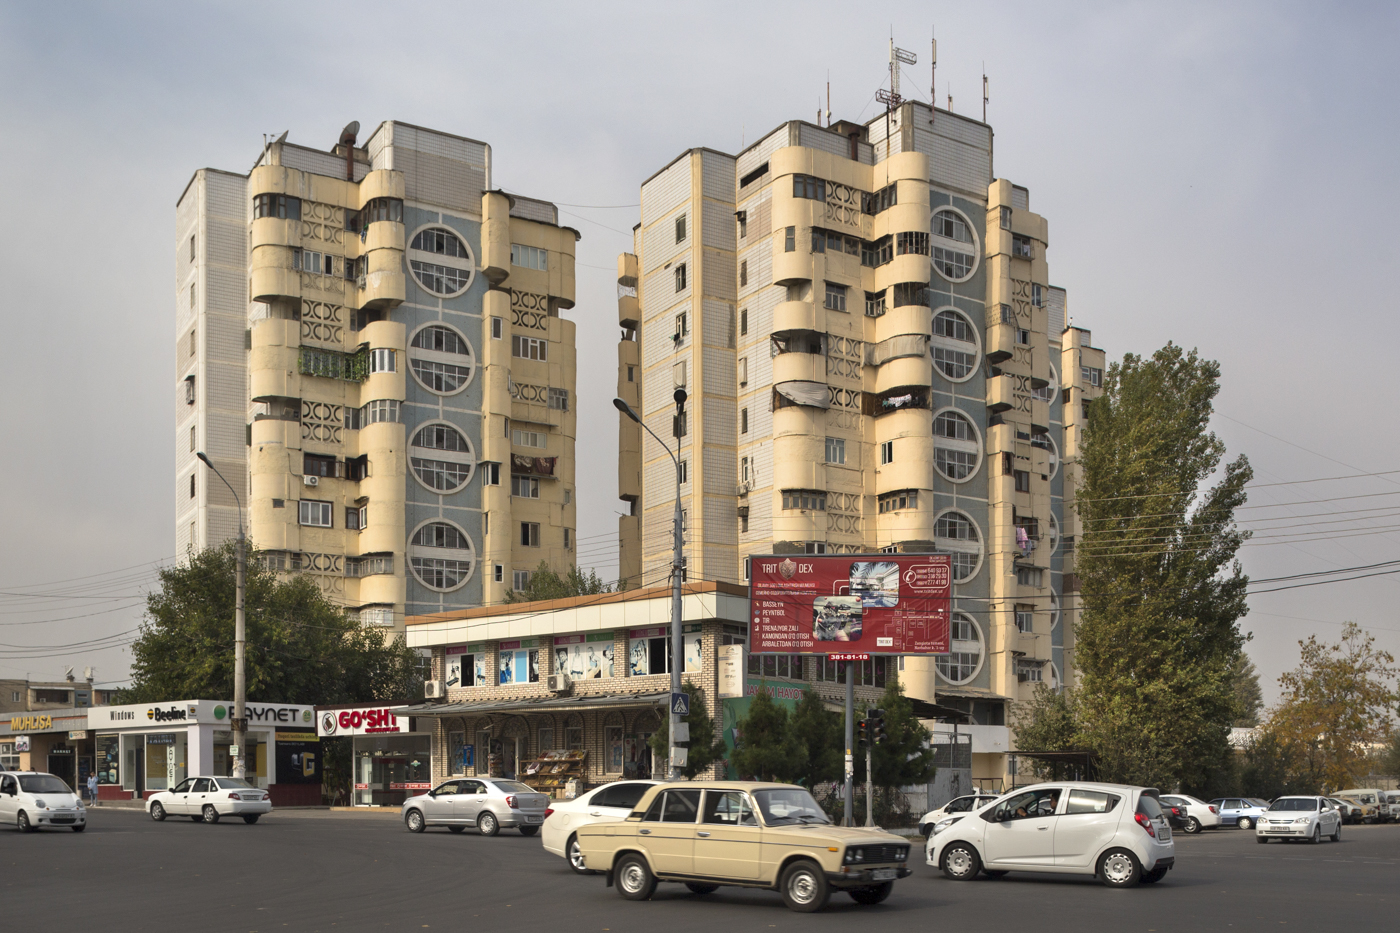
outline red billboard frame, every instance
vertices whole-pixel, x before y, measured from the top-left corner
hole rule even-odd
[[[872,655],[928,655],[948,653],[952,572],[950,554],[882,554],[848,555],[751,555],[750,560],[750,652],[755,654]]]

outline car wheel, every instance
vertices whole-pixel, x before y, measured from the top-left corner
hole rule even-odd
[[[406,827],[410,832],[417,833],[422,833],[426,828],[426,822],[420,810],[412,809],[405,815],[405,823]]]
[[[1320,843],[1321,839],[1321,832],[1320,825],[1315,825],[1314,831],[1309,840],[1309,843],[1314,845]]]
[[[1259,844],[1266,844],[1269,842],[1269,838],[1264,836],[1256,836],[1256,842]]]
[[[1197,818],[1189,816],[1184,825],[1184,831],[1188,834],[1196,834],[1200,833],[1203,827]]]
[[[496,835],[499,831],[499,822],[495,815],[489,812],[482,812],[478,818],[477,823],[478,828],[481,835],[490,837]]]
[[[957,881],[964,881],[974,879],[981,867],[980,858],[976,851],[971,845],[964,843],[954,843],[945,850],[941,858],[941,869],[947,878]]]
[[[586,868],[583,854],[576,835],[571,835],[566,843],[566,860],[573,871],[579,874],[593,874],[594,872]]]
[[[1142,875],[1141,882],[1145,884],[1152,884],[1161,880],[1165,877],[1169,870],[1168,866],[1158,866],[1151,871]]]
[[[16,824],[19,831],[27,833],[35,831],[35,828],[31,823],[27,815],[24,811],[20,811],[17,816]]]
[[[518,827],[520,834],[526,837],[533,837],[539,832],[539,826],[527,826]]]
[[[260,816],[260,814],[246,814],[241,817],[245,823],[251,825],[257,823]]]
[[[459,825],[451,825],[447,828],[453,833],[461,833],[465,831],[465,826]]]
[[[1341,838],[1341,821],[1339,820],[1329,839],[1333,842],[1339,842]]]
[[[685,885],[690,891],[698,895],[706,895],[715,892],[720,886],[716,884],[692,882],[686,882]]]
[[[84,832],[86,828],[86,824],[81,824],[70,827],[74,833],[79,833]]]
[[[210,804],[206,804],[202,810],[202,821],[207,824],[215,824],[219,822],[220,816],[214,805]]]
[[[990,879],[994,880],[999,879],[1007,875],[1009,872],[1005,870],[991,870],[983,869],[983,874]]]
[[[926,838],[930,836],[932,832],[932,824],[925,824],[920,826],[919,831],[922,836]]]
[[[1099,860],[1098,873],[1101,880],[1106,886],[1117,888],[1128,888],[1136,886],[1141,879],[1142,872],[1137,858],[1129,851],[1122,849],[1114,849],[1105,853]]]
[[[1253,828],[1253,823],[1251,819],[1247,817],[1241,817],[1238,821],[1237,825],[1239,829],[1248,830]]]
[[[808,859],[801,859],[790,864],[781,875],[780,888],[784,901],[788,908],[798,912],[817,912],[827,905],[830,895],[830,889],[824,873],[818,864]]]
[[[150,811],[151,818],[155,821],[164,821],[167,815],[165,810],[161,804],[157,802],[152,804]]]
[[[644,858],[636,853],[629,853],[620,859],[615,870],[616,884],[621,895],[628,900],[645,900],[650,898],[655,891],[657,882]]]
[[[852,889],[848,891],[853,900],[862,905],[874,905],[885,901],[893,891],[894,883],[889,881],[884,883]]]

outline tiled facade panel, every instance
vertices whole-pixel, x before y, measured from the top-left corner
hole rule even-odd
[[[736,176],[735,171],[736,162],[733,157],[707,150],[702,150],[701,154],[702,174],[702,193],[704,197],[732,203],[735,199]]]
[[[558,211],[553,204],[535,199],[517,196],[513,198],[510,210],[510,216],[530,220],[541,223],[558,224]]]
[[[727,202],[705,199],[703,203],[703,246],[732,251],[736,248],[737,229],[734,214],[735,209],[732,200]]]
[[[734,307],[727,302],[707,298],[702,301],[703,316],[702,339],[705,346],[731,348],[735,347],[735,317],[736,313]]]
[[[683,361],[686,365],[686,380],[689,385],[693,379],[693,355],[688,348],[666,356],[661,364],[643,371],[642,398],[643,412],[648,418],[663,409],[668,416],[674,410],[675,365]],[[668,421],[663,437],[669,438],[671,434],[671,427]],[[672,343],[668,338],[665,343]]]
[[[723,407],[728,407],[736,392],[735,352],[724,348],[706,347],[703,352],[703,390],[707,399],[706,416],[706,443],[719,438],[712,438],[709,425],[715,411]],[[723,405],[709,405],[708,400],[713,398],[722,398],[727,401]],[[729,443],[733,442],[732,432],[729,436]],[[732,414],[728,420],[733,421]]]
[[[642,226],[645,230],[658,220],[673,211],[691,196],[691,159],[688,153],[642,186]]]
[[[850,157],[851,143],[849,138],[813,125],[804,123],[798,124],[797,145],[826,152],[846,158]],[[857,162],[868,165],[873,164],[873,149],[868,143],[857,141]]]
[[[707,249],[703,266],[703,294],[719,297],[726,297],[734,295],[737,282],[735,266],[732,257]]]
[[[648,273],[648,282],[652,273],[659,277],[663,272],[673,275],[674,264],[690,261],[689,253],[694,242],[695,220],[692,202],[686,201],[682,206],[670,212],[653,225],[643,230],[643,251],[644,273]],[[680,242],[676,241],[676,220],[683,214],[686,218],[686,238]],[[669,264],[672,269],[662,269]]]
[[[1052,344],[1058,345],[1060,336],[1065,329],[1067,317],[1067,294],[1064,288],[1052,287],[1048,289],[1047,302],[1049,329]],[[1057,351],[1052,356],[1052,362],[1059,360]],[[1055,366],[1057,373],[1059,366]]]
[[[329,153],[285,143],[282,152],[282,165],[302,171],[344,179],[345,167],[345,160]],[[362,163],[354,163],[353,170],[357,182],[367,173],[367,167]]]
[[[398,153],[396,168],[404,172],[405,196],[407,200],[433,204],[459,211],[475,213],[480,212],[481,196],[486,184],[486,174],[483,167],[463,163],[442,156],[418,152]]]
[[[767,161],[773,152],[780,148],[795,144],[790,124],[783,124],[737,157],[735,171],[737,181]]]

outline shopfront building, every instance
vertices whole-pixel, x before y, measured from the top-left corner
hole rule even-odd
[[[428,731],[415,731],[415,722],[411,717],[392,715],[391,710],[402,703],[316,706],[317,735],[323,739],[342,738],[350,740],[352,768],[350,787],[327,787],[334,804],[348,801],[355,806],[375,806],[398,807],[410,796],[432,788],[431,763],[432,747],[431,722],[424,723]]]
[[[71,708],[0,714],[0,770],[30,770],[52,773],[76,789],[84,786],[93,767],[93,743],[87,730],[88,708]]]
[[[173,787],[188,776],[232,776],[234,753],[230,723],[232,703],[208,700],[182,700],[149,704],[97,707],[87,710],[87,727],[93,737],[100,800],[136,800]],[[274,806],[315,805],[320,803],[321,764],[312,706],[248,703],[247,747],[244,751],[246,780],[269,790]]]

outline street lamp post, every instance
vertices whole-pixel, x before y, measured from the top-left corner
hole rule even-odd
[[[685,564],[683,553],[683,519],[681,505],[681,466],[678,458],[661,439],[640,418],[623,399],[615,398],[613,403],[616,408],[651,434],[672,459],[676,469],[676,492],[673,522],[672,607],[671,618],[671,691],[673,695],[681,692],[681,672],[684,662],[682,630],[682,582]],[[673,703],[669,703],[669,721],[668,778],[675,781],[680,777],[676,764],[677,737],[681,717],[677,714]],[[678,414],[683,415],[687,392],[679,387],[674,393]]]
[[[198,452],[197,456],[229,489],[238,507],[239,523],[236,563],[235,637],[234,710],[231,718],[232,742],[239,752],[234,759],[233,777],[241,779],[246,776],[246,726],[245,623],[246,540],[245,536],[243,509],[239,495],[203,452]]]

